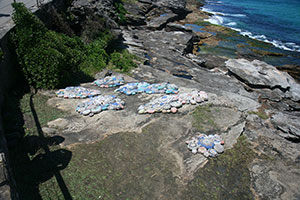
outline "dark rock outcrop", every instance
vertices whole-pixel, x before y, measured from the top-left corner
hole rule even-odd
[[[82,36],[85,41],[90,41],[96,39],[100,31],[106,31],[104,30],[109,29],[118,36],[118,33],[113,31],[114,30],[119,28],[118,22],[119,18],[118,14],[116,11],[115,5],[113,0],[101,0],[95,1],[75,0],[69,8],[69,13],[72,19],[71,21],[71,25],[74,30],[76,34]]]

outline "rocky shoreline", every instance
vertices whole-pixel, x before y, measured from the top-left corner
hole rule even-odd
[[[132,0],[124,1],[123,7],[127,10],[127,24],[120,26],[116,23],[119,17],[113,9],[114,1],[110,0],[96,1],[74,0],[69,10],[75,19],[70,27],[75,27],[78,34],[85,35],[91,28],[92,20],[100,17],[106,20],[96,28],[109,28],[122,39],[122,46],[138,57],[138,67],[131,71],[129,75],[124,75],[126,82],[145,81],[151,83],[169,82],[177,85],[181,92],[195,89],[207,92],[209,99],[196,109],[191,105],[183,107],[181,111],[174,114],[165,114],[159,113],[138,115],[137,107],[153,98],[145,93],[136,97],[119,94],[120,98],[126,102],[125,109],[117,112],[102,112],[91,118],[77,114],[73,106],[81,100],[75,99],[63,99],[56,97],[52,91],[44,91],[40,93],[51,97],[46,104],[68,112],[70,116],[52,121],[42,130],[49,135],[60,135],[66,140],[60,145],[71,150],[82,144],[92,145],[109,140],[109,145],[114,145],[114,141],[118,141],[113,150],[124,149],[127,134],[131,141],[138,141],[139,150],[132,155],[143,153],[154,159],[160,158],[159,162],[168,173],[168,178],[159,170],[144,182],[155,191],[148,194],[143,186],[138,196],[132,196],[141,199],[224,199],[231,199],[300,199],[300,159],[300,86],[292,76],[264,62],[257,60],[257,56],[251,56],[250,61],[241,57],[234,59],[211,52],[210,54],[200,54],[198,48],[205,44],[218,45],[218,41],[214,39],[213,29],[231,35],[231,31],[224,27],[206,26],[207,32],[197,31],[187,24],[193,24],[200,19],[206,18],[209,14],[199,10],[200,2],[192,0]],[[210,134],[220,134],[224,142],[225,153],[217,158],[209,159],[200,154],[193,155],[186,147],[185,141],[199,132]],[[80,85],[90,89],[95,89],[98,87],[90,83]],[[102,94],[113,94],[113,89],[101,89]],[[126,172],[128,166],[117,163],[116,169],[124,168]],[[101,78],[106,73],[101,71],[95,78]],[[213,171],[212,175],[209,167],[225,176],[220,176]],[[210,185],[203,189],[201,180]],[[106,152],[110,160],[114,152]],[[233,167],[230,159],[237,159]],[[124,183],[113,183],[117,188]],[[290,69],[282,66],[283,70]],[[121,198],[114,195],[115,199]]]

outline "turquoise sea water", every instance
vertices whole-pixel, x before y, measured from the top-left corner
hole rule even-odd
[[[222,1],[214,0],[207,0],[205,5],[202,9],[209,12],[213,12],[214,14],[208,21],[212,23],[227,26],[239,31],[243,35],[260,40],[271,43],[275,46],[285,50],[300,52],[300,0],[220,0]]]

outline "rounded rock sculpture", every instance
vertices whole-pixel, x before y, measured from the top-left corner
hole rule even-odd
[[[207,135],[198,133],[197,137],[192,137],[192,139],[186,141],[187,146],[194,154],[199,153],[203,154],[206,157],[215,157],[224,152],[224,148],[222,144],[224,144],[224,142],[220,136],[216,134],[214,135]]]
[[[192,104],[196,104],[201,99],[200,103],[206,100],[207,100],[207,96],[205,92],[203,91],[192,91],[192,92],[180,94],[172,95],[167,95],[153,99],[150,102],[140,106],[138,109],[138,114],[149,113],[147,110],[150,110],[155,112],[150,112],[153,113],[158,112],[169,113],[171,112],[175,114],[182,105],[191,103]]]
[[[107,76],[101,79],[98,79],[93,82],[93,84],[98,86],[101,87],[114,87],[119,86],[124,84],[124,78],[121,76]]]
[[[77,86],[79,87],[66,87],[65,89],[61,89],[56,92],[56,96],[58,97],[65,98],[76,98],[80,99],[85,98],[97,96],[101,94],[102,93],[98,90],[96,90],[88,89],[83,87]]]
[[[146,82],[137,82],[135,83],[128,83],[115,90],[115,91],[123,93],[127,95],[134,95],[138,93],[157,94],[163,93],[170,94],[177,94],[178,92],[178,88],[176,85],[168,83],[162,83],[150,84]]]
[[[88,115],[92,117],[95,114],[99,113],[105,110],[116,110],[123,109],[125,104],[122,100],[113,95],[106,95],[104,96],[99,96],[92,98],[89,99],[84,102],[77,105],[76,110],[79,113],[86,116]]]
[[[222,144],[221,146],[221,143],[218,143],[214,145],[214,150],[218,153],[223,153],[224,152],[224,148]]]

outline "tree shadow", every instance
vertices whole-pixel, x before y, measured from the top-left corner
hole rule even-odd
[[[10,17],[10,14],[4,14],[0,13],[0,17]]]
[[[87,74],[80,70],[74,74],[69,74],[71,75],[61,82],[61,84],[57,87],[59,88],[63,88],[69,86],[79,85],[83,83],[86,83],[91,82],[95,80],[94,77],[91,76]]]
[[[30,108],[22,112],[31,112],[32,116],[33,116],[38,135],[25,135],[23,115],[20,108],[20,101],[26,90],[23,91],[19,91],[9,97],[6,101],[6,105],[4,111],[4,128],[8,144],[10,160],[13,175],[16,182],[19,199],[38,200],[42,199],[39,189],[40,184],[47,181],[53,177],[55,178],[63,195],[64,199],[71,200],[72,198],[61,174],[60,171],[67,167],[72,157],[72,152],[64,149],[55,148],[53,151],[48,147],[57,145],[64,141],[64,138],[60,136],[53,136],[51,137],[45,136],[41,128],[40,122],[34,106],[33,100],[34,94],[31,95],[29,100]]]

